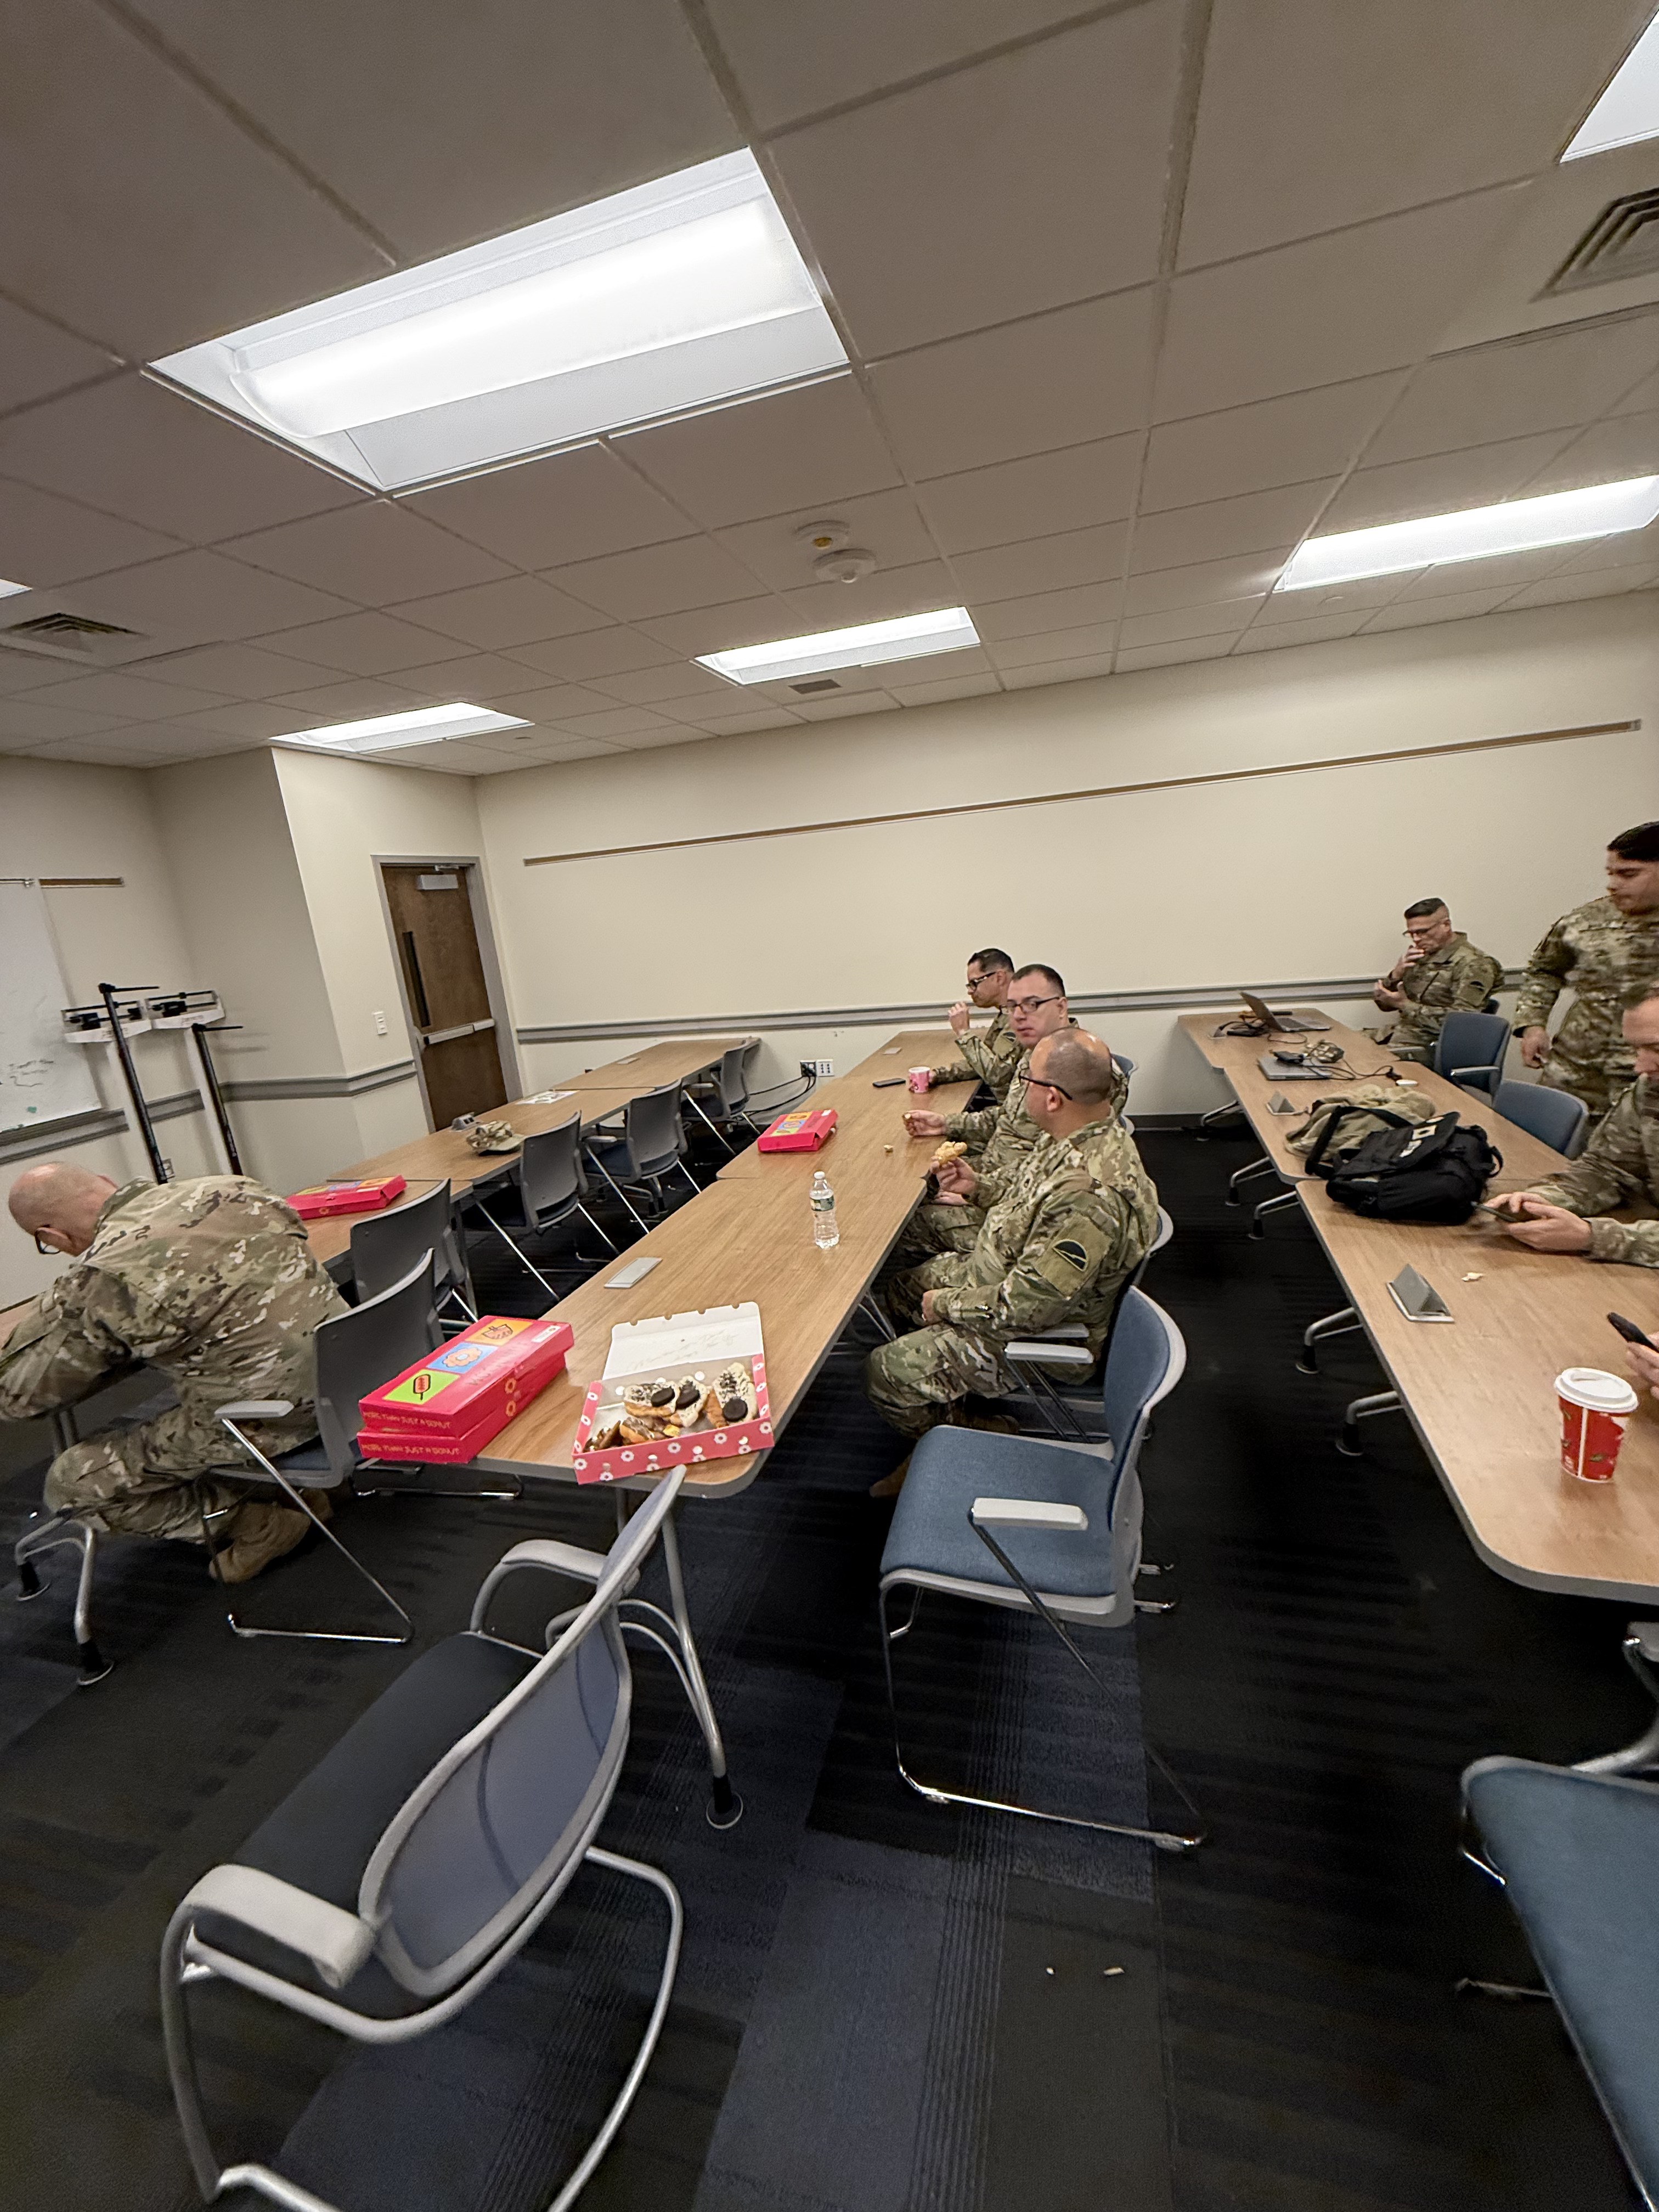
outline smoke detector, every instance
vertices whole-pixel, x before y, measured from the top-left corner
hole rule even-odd
[[[822,554],[812,564],[813,575],[820,580],[850,584],[874,572],[878,565],[875,556],[868,550],[849,547],[843,550]]]
[[[792,534],[795,541],[817,554],[840,550],[848,545],[850,537],[850,527],[843,521],[827,520],[809,522],[797,526]]]

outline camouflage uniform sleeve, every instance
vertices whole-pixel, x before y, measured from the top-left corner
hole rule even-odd
[[[944,1116],[945,1131],[948,1137],[967,1142],[972,1149],[983,1148],[994,1133],[1002,1109],[999,1107],[970,1113],[960,1113]]]
[[[1461,1010],[1482,1011],[1487,1000],[1498,988],[1503,975],[1502,964],[1494,957],[1470,947],[1461,963],[1448,1011]]]
[[[965,1285],[933,1293],[935,1318],[1006,1338],[1053,1327],[1065,1320],[1078,1297],[1102,1272],[1115,1268],[1135,1224],[1127,1194],[1097,1188],[1079,1177],[1075,1184],[1052,1191],[1037,1210],[1022,1247],[1002,1279],[989,1285]]]
[[[1616,1208],[1659,1198],[1651,1185],[1646,1152],[1642,1142],[1636,1087],[1628,1088],[1595,1133],[1581,1158],[1528,1194],[1587,1218],[1591,1231],[1591,1257],[1659,1267],[1659,1219],[1624,1223],[1604,1218]]]
[[[1512,1019],[1516,1030],[1545,1025],[1574,964],[1574,955],[1566,937],[1565,925],[1569,917],[1564,917],[1553,925],[1534,951],[1526,965]]]
[[[112,1286],[97,1269],[77,1267],[59,1278],[18,1322],[0,1352],[0,1417],[23,1419],[76,1402],[106,1374],[131,1364],[134,1355]]]

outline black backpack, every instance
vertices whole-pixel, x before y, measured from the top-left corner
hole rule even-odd
[[[1321,1163],[1343,1117],[1334,1115],[1307,1162],[1309,1173],[1325,1176],[1331,1198],[1364,1218],[1458,1224],[1468,1219],[1503,1159],[1480,1127],[1462,1127],[1455,1110],[1433,1119],[1374,1131],[1350,1154],[1322,1168]]]

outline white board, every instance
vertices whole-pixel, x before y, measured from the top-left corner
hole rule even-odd
[[[0,1133],[9,1133],[100,1107],[89,1060],[99,1047],[76,1047],[62,1041],[61,1011],[69,1002],[51,933],[43,892],[32,879],[0,879]]]

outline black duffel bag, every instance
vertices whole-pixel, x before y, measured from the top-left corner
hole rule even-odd
[[[1361,1216],[1395,1220],[1460,1224],[1469,1218],[1492,1176],[1502,1167],[1502,1158],[1479,1127],[1462,1127],[1454,1111],[1410,1126],[1375,1130],[1352,1152],[1322,1167],[1321,1158],[1340,1117],[1335,1117],[1321,1146],[1307,1157],[1309,1172],[1324,1175],[1331,1198]]]

